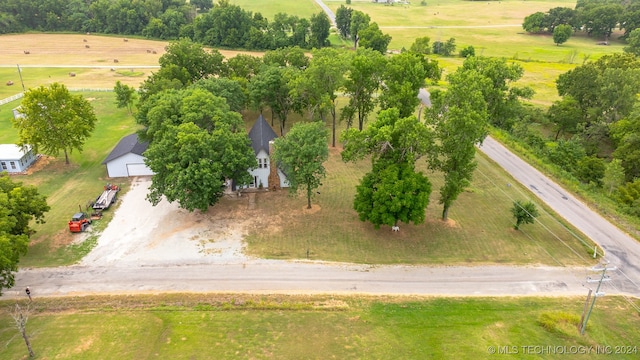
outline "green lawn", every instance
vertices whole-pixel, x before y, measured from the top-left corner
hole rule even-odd
[[[470,188],[459,197],[450,210],[450,221],[446,223],[440,220],[442,208],[438,201],[438,190],[442,182],[441,174],[426,172],[426,162],[421,160],[418,164],[431,180],[433,190],[425,223],[418,225],[400,225],[400,233],[392,233],[387,225],[377,230],[369,223],[361,222],[352,206],[356,184],[370,167],[370,162],[342,163],[337,150],[332,150],[326,166],[328,175],[313,202],[316,206],[310,211],[305,210],[307,200],[302,196],[293,199],[284,192],[256,194],[256,212],[265,215],[253,221],[252,230],[246,238],[250,254],[262,257],[281,259],[304,258],[308,249],[310,258],[315,259],[364,263],[461,264],[504,263],[516,264],[587,265],[591,263],[592,243],[583,236],[574,237],[575,230],[570,230],[536,200],[532,199],[543,211],[536,224],[522,227],[521,231],[513,231],[514,220],[510,212],[513,200],[533,198],[528,190],[516,184],[511,177],[482,155],[476,157],[479,165]],[[215,206],[234,208],[242,206],[231,200]]]
[[[590,319],[586,334],[581,336],[576,327],[583,308],[585,298],[461,298],[330,296],[169,294],[131,296],[52,298],[35,300],[27,328],[36,358],[44,359],[310,359],[493,359],[508,352],[518,358],[562,358],[567,354],[541,356],[540,347],[557,351],[592,351],[585,354],[567,357],[573,359],[632,359],[638,357],[640,319],[631,304],[623,298],[607,297],[599,299]],[[25,344],[5,310],[0,315],[0,359],[20,359],[27,355]],[[605,350],[608,345],[614,352],[617,346],[629,346],[630,355],[611,354],[595,355],[596,349]],[[0,302],[0,308],[8,311],[14,302]]]
[[[105,183],[112,180],[107,179],[105,165],[100,164],[121,138],[134,132],[137,128],[134,120],[125,109],[118,109],[115,105],[115,95],[111,92],[95,92],[93,93],[81,93],[93,106],[98,119],[94,133],[86,142],[82,153],[74,152],[70,155],[71,165],[64,164],[64,155],[54,158],[45,157],[38,160],[43,164],[47,164],[43,169],[32,174],[15,176],[13,180],[37,186],[39,192],[47,196],[51,209],[45,216],[46,223],[32,225],[37,232],[33,235],[28,255],[22,259],[20,265],[25,267],[66,265],[78,261],[87,249],[77,246],[69,246],[80,234],[70,234],[67,224],[72,214],[79,210],[79,206],[84,207],[101,193]],[[17,132],[11,125],[11,109],[19,105],[19,100],[0,107],[0,142],[9,143],[17,142]],[[107,210],[104,218],[93,225],[97,232],[109,220],[114,211]],[[128,189],[128,179],[115,179],[116,184],[123,186],[123,192]]]
[[[252,0],[230,0],[231,4],[239,6],[245,10],[251,11],[254,13],[260,13],[271,22],[277,13],[285,13],[289,15],[294,15],[299,17],[303,17],[309,20],[311,16],[322,11],[321,7],[313,0],[280,0],[276,1]]]

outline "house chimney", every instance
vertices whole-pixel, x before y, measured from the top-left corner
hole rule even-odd
[[[277,171],[277,166],[273,157],[274,151],[274,141],[269,141],[269,159],[270,163],[269,166],[269,174],[268,179],[269,189],[274,190],[280,190],[280,178]]]

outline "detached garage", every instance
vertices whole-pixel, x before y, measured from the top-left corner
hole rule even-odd
[[[143,152],[148,148],[148,143],[144,142],[139,142],[137,134],[131,134],[120,140],[120,141],[103,162],[107,167],[107,172],[109,177],[151,176],[153,173],[144,162]]]

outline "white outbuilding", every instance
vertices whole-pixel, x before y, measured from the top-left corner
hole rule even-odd
[[[148,143],[139,141],[136,133],[123,137],[116,146],[102,163],[106,165],[108,176],[112,178],[117,177],[146,176],[150,176],[154,174],[152,170],[145,164],[143,154],[148,147]]]
[[[11,173],[18,173],[23,172],[37,159],[29,145],[20,146],[13,144],[0,144],[0,172],[5,171]]]

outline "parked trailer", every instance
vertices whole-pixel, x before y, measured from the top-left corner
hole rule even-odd
[[[111,204],[115,203],[117,194],[120,188],[116,185],[108,184],[105,185],[103,193],[97,197],[92,207],[96,210],[103,210],[108,208]]]

